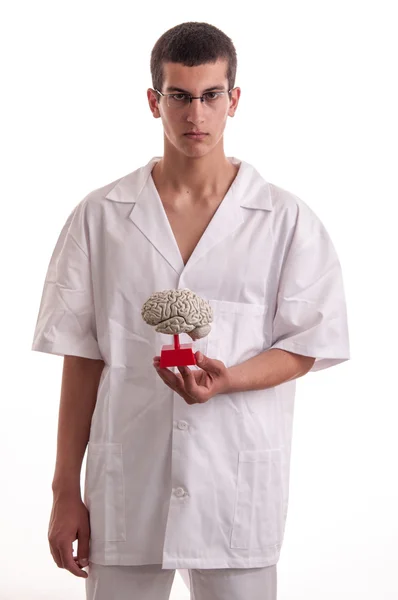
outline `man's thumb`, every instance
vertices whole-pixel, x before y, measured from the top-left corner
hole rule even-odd
[[[202,353],[198,351],[196,355],[196,360],[199,366],[204,369],[211,371],[212,371],[215,366],[215,365],[212,364],[212,360],[208,357],[206,356]]]
[[[78,561],[82,567],[86,566],[88,565],[89,549],[89,534],[85,531],[84,533],[80,531],[78,537],[78,544],[77,553]]]

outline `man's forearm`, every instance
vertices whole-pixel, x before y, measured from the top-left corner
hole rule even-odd
[[[61,493],[80,494],[80,475],[82,462],[89,437],[92,415],[95,407],[98,387],[102,371],[105,363],[101,360],[95,360],[73,356],[65,356],[63,369],[58,427],[56,463],[52,486],[54,493]]]
[[[271,349],[260,353],[244,362],[228,368],[230,384],[227,392],[233,392],[264,389],[272,387],[301,376],[308,372],[315,361],[315,358],[301,355],[278,349]]]

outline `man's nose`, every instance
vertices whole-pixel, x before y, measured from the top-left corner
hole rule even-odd
[[[192,98],[190,103],[187,108],[187,118],[194,120],[203,120],[204,110],[205,112],[206,108],[204,101],[203,104],[200,98]]]

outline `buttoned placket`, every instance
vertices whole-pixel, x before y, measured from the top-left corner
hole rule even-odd
[[[188,496],[188,492],[187,491],[184,487],[180,486],[172,489],[173,492],[175,497],[179,498],[183,498]],[[189,426],[186,420],[179,420],[178,421],[174,421],[175,427],[180,430],[184,431],[189,429]]]

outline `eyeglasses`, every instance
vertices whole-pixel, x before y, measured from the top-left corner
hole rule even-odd
[[[216,108],[221,105],[221,100],[224,94],[231,92],[233,88],[227,91],[215,91],[205,92],[201,97],[195,97],[189,94],[185,93],[164,94],[155,88],[155,91],[163,97],[167,97],[167,106],[170,108],[180,109],[186,107],[190,105],[193,99],[200,99],[201,103],[208,107],[212,108]]]

